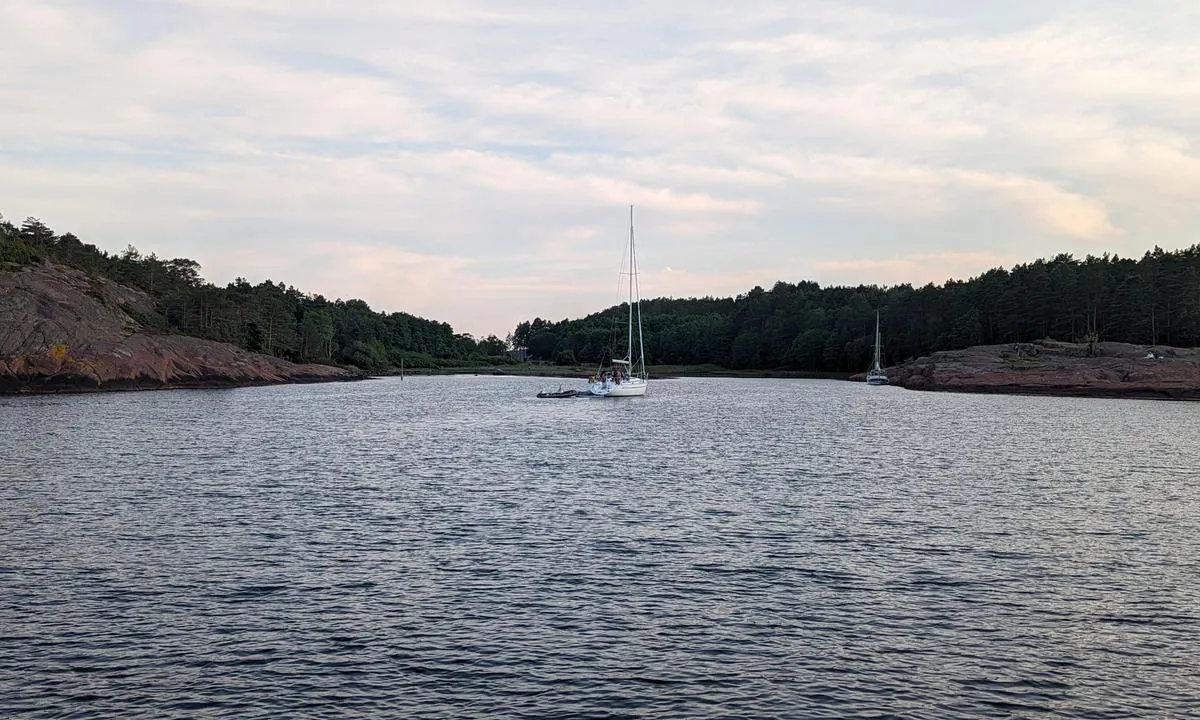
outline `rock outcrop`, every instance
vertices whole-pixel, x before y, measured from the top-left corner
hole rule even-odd
[[[940,352],[887,369],[890,383],[911,389],[948,391],[1174,399],[1200,399],[1200,349],[1186,349],[1161,346],[1142,346],[1111,342],[1079,344],[1047,340],[1038,342],[973,347],[962,350]]]
[[[138,389],[217,387],[359,379],[359,375],[340,368],[314,364],[296,364],[274,357],[250,352],[230,344],[158,332],[144,326],[138,319],[154,313],[154,302],[147,294],[65,266],[48,264],[33,267],[0,269],[0,394]]]

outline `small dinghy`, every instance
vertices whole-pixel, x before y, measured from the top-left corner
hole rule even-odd
[[[577,390],[563,390],[560,385],[558,392],[546,392],[544,391],[536,393],[538,398],[571,398],[579,394]]]

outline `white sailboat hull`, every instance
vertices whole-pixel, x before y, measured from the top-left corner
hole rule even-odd
[[[620,383],[615,383],[610,380],[593,382],[589,384],[588,389],[592,395],[603,397],[632,397],[645,395],[648,384],[646,380],[638,378],[623,379]]]

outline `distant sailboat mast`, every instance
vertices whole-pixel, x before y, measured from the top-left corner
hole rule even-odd
[[[874,365],[873,369],[877,371],[881,370],[881,336],[879,324],[879,313],[877,310],[877,316],[874,351]]]
[[[881,333],[880,326],[879,313],[877,310],[874,350],[874,359],[873,364],[867,375],[867,383],[871,385],[884,385],[888,384],[888,378],[881,365]]]

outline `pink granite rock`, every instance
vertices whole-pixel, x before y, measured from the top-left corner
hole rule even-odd
[[[358,379],[359,375],[337,367],[313,364],[297,364],[275,357],[250,352],[233,345],[187,336],[161,333],[143,326],[133,315],[153,313],[154,302],[147,294],[66,266],[47,264],[16,269],[0,267],[0,393],[42,392],[199,387],[229,387],[247,385]]]
[[[886,370],[891,384],[913,389],[950,391],[1180,399],[1200,399],[1200,350],[1106,342],[1090,345],[1045,340],[1040,342],[971,347],[963,350],[943,351]]]

